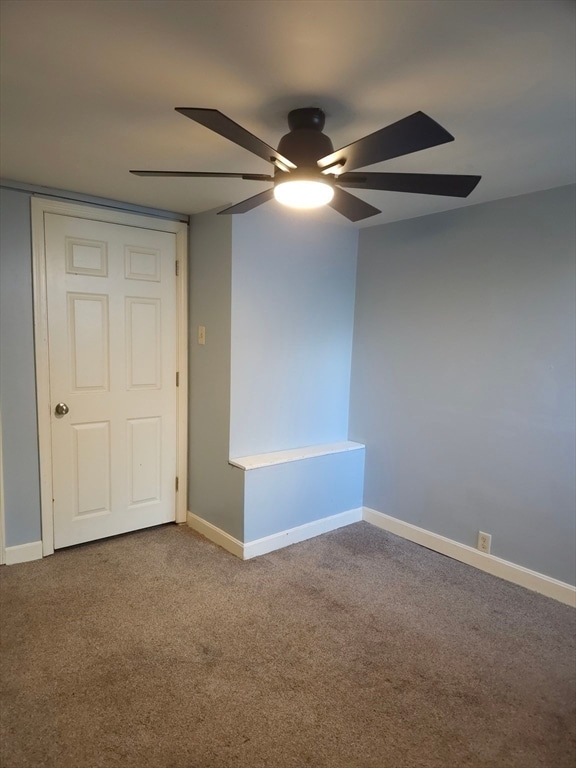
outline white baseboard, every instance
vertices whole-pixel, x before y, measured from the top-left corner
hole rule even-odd
[[[574,607],[576,607],[576,587],[478,550],[372,509],[363,507],[363,520],[387,531],[491,574]]]
[[[198,516],[188,511],[186,522],[190,527],[208,539],[240,558],[243,559],[243,544],[238,540],[218,527]]]
[[[357,508],[314,521],[256,540],[244,544],[243,559],[249,559],[297,543],[362,520],[363,508]]]
[[[187,524],[202,535],[241,559],[247,560],[314,537],[335,529],[363,520],[408,540],[491,574],[576,608],[576,587],[489,554],[485,554],[474,548],[369,508],[364,507],[351,510],[318,520],[259,539],[244,543],[214,525],[192,513],[187,512]],[[42,556],[40,543],[24,545],[23,549],[40,545],[39,555],[25,559],[35,559]],[[6,550],[7,562],[22,562],[23,560],[9,560],[9,549],[17,550],[22,548],[14,547]]]
[[[245,543],[241,542],[224,531],[194,514],[190,512],[187,513],[187,524],[196,531],[238,557],[245,560],[253,558],[314,537],[361,520],[363,512],[362,508],[358,508],[314,521],[256,540]]]
[[[38,541],[20,545],[5,547],[5,564],[10,565],[42,559],[43,555],[42,541]]]

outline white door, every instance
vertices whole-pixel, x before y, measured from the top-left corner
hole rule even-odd
[[[175,520],[176,438],[176,236],[171,233],[48,213],[45,217],[45,237],[52,442],[54,546],[59,548]]]

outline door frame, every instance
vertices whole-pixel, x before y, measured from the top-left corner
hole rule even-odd
[[[54,553],[53,486],[52,481],[52,400],[50,394],[48,324],[47,303],[47,273],[45,241],[45,214],[49,213],[86,219],[107,223],[125,225],[176,234],[176,258],[178,265],[176,280],[176,312],[177,324],[176,363],[178,375],[177,403],[176,468],[178,481],[175,516],[176,523],[186,523],[187,497],[188,387],[188,326],[187,317],[188,295],[187,264],[188,226],[181,222],[106,208],[33,197],[31,203],[34,321],[40,479],[41,519],[43,557]]]
[[[6,561],[5,546],[5,524],[4,501],[4,485],[3,464],[2,441],[2,428],[1,411],[0,413],[0,565],[4,565]]]

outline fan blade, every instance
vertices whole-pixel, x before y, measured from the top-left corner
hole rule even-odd
[[[181,177],[204,178],[240,178],[246,180],[269,182],[273,181],[274,177],[270,175],[260,174],[227,173],[211,172],[166,171],[135,170],[130,170],[130,173],[138,176],[151,177]]]
[[[466,175],[433,174],[391,173],[346,173],[336,177],[336,183],[341,186],[359,189],[369,189],[422,194],[460,197],[465,198],[474,190],[481,178],[480,176]]]
[[[371,134],[318,160],[319,167],[324,168],[339,161],[344,161],[340,170],[352,170],[442,144],[455,140],[452,135],[423,112],[419,111]]]
[[[217,110],[200,108],[175,108],[177,112],[197,122],[269,162],[279,161],[290,169],[295,169],[296,165],[258,138]]]
[[[225,214],[240,214],[245,213],[264,203],[265,203],[272,199],[274,195],[274,188],[271,188],[224,210],[220,211],[218,215]]]
[[[334,196],[332,200],[328,205],[347,218],[352,221],[358,221],[380,213],[380,210],[357,197],[341,189],[334,188]]]

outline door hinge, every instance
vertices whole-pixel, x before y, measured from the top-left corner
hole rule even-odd
[[[176,387],[179,387],[179,372],[176,372]]]
[[[175,265],[175,272],[176,276],[179,276],[179,260],[176,260]]]
[[[179,480],[177,476],[175,479],[175,490],[178,491],[179,489]]]

